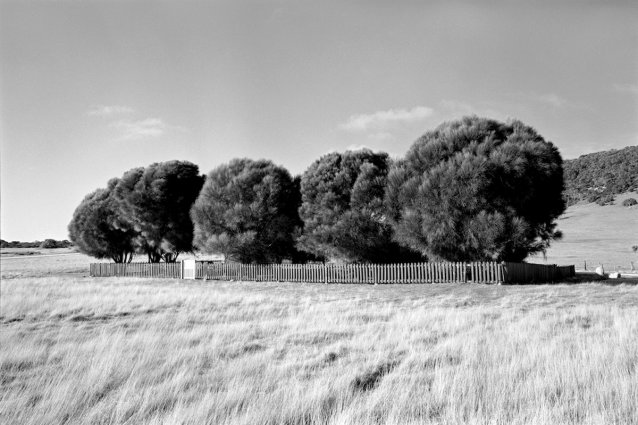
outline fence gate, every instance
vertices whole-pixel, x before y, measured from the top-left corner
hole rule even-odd
[[[195,279],[196,277],[196,261],[193,259],[187,259],[182,261],[182,273],[183,279]]]

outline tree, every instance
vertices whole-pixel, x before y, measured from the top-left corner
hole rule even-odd
[[[198,167],[190,162],[182,161],[169,161],[161,163],[155,163],[145,168],[135,168],[125,173],[114,189],[114,194],[119,203],[121,213],[138,233],[135,239],[136,251],[147,255],[149,262],[158,262],[162,260],[174,263],[180,253],[192,251],[193,225],[190,216],[190,210],[203,184],[203,177],[198,174]]]
[[[126,263],[132,261],[134,250],[134,239],[138,234],[122,216],[118,202],[113,195],[113,188],[118,184],[118,179],[114,179],[109,182],[107,189],[98,189],[86,196],[74,212],[73,217],[68,227],[70,239],[77,247],[80,252],[99,259],[110,258],[117,263]]]
[[[545,251],[551,241],[562,236],[556,229],[555,221],[564,210],[562,158],[554,145],[546,141],[532,128],[516,120],[504,123],[474,116],[443,124],[419,138],[389,174],[386,198],[390,218],[396,233],[396,240],[435,259],[454,261],[522,261],[528,254]]]
[[[414,261],[421,258],[413,252],[401,247],[392,240],[392,228],[386,219],[383,201],[387,175],[390,163],[387,153],[375,153],[370,150],[361,150],[342,153],[331,153],[323,156],[312,164],[303,175],[301,181],[302,204],[299,213],[304,223],[304,230],[297,244],[302,249],[322,257],[357,262],[385,263],[389,262]]]
[[[298,186],[292,178],[287,170],[266,160],[235,159],[229,163],[219,166],[209,173],[200,194],[192,208],[191,215],[195,228],[194,243],[199,250],[211,253],[223,253],[227,259],[248,263],[280,262],[284,259],[294,259],[299,255],[294,246],[294,235],[301,225],[297,210],[300,200]]]
[[[56,240],[52,239],[46,239],[40,244],[40,248],[46,249],[59,248],[58,243]]]

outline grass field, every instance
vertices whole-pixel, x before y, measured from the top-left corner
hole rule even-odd
[[[80,255],[3,260],[0,305],[0,423],[41,424],[574,424],[638,424],[638,286],[593,284],[538,286],[416,285],[336,285],[196,282],[83,277],[88,259]]]
[[[630,197],[638,199],[638,193],[629,193],[617,196],[614,205],[600,206],[594,203],[584,203],[569,207],[565,213],[558,221],[558,228],[564,232],[564,239],[554,242],[548,251],[546,260],[540,255],[527,259],[531,262],[566,265],[574,264],[579,269],[583,269],[586,261],[589,270],[593,270],[602,263],[606,271],[613,271],[617,269],[630,271],[632,261],[638,271],[638,255],[632,251],[631,247],[638,244],[638,207],[628,208],[622,206],[622,201]]]

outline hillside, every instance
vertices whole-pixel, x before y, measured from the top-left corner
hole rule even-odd
[[[547,252],[545,258],[541,255],[530,257],[525,261],[536,263],[558,264],[563,265],[574,264],[578,270],[583,270],[586,261],[588,270],[594,270],[598,265],[602,264],[606,271],[619,270],[629,271],[633,262],[634,267],[638,270],[638,255],[632,251],[632,245],[638,245],[638,206],[631,207],[623,207],[622,202],[626,199],[632,197],[638,199],[638,193],[632,192],[616,196],[616,201],[613,205],[601,206],[594,203],[580,202],[567,208],[566,212],[557,221],[558,227],[563,233],[563,240],[554,242]]]
[[[565,195],[568,205],[574,205],[580,201],[593,202],[603,205],[613,202],[615,195],[638,190],[638,146],[630,146],[619,150],[612,150],[599,152],[581,156],[564,162],[564,175],[566,188]]]
[[[638,269],[638,257],[632,250],[632,246],[638,244],[638,207],[627,208],[621,205],[628,198],[638,199],[638,146],[630,146],[623,149],[599,152],[564,161],[565,195],[568,207],[558,221],[558,227],[563,233],[563,239],[552,244],[545,257],[538,255],[528,258],[530,262],[554,264],[574,264],[579,269],[587,268],[592,269],[601,264],[608,270],[631,270],[632,266]]]

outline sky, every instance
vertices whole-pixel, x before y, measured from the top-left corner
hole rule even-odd
[[[267,158],[299,175],[324,153],[366,147],[400,157],[419,136],[443,122],[471,114],[502,120],[516,118],[533,127],[546,139],[556,144],[565,160],[588,153],[638,144],[638,1],[521,0],[449,1],[266,1],[54,1],[0,1],[0,78],[1,238],[7,240],[68,239],[67,226],[83,197],[131,168],[174,159],[192,161],[203,174],[236,157]]]

